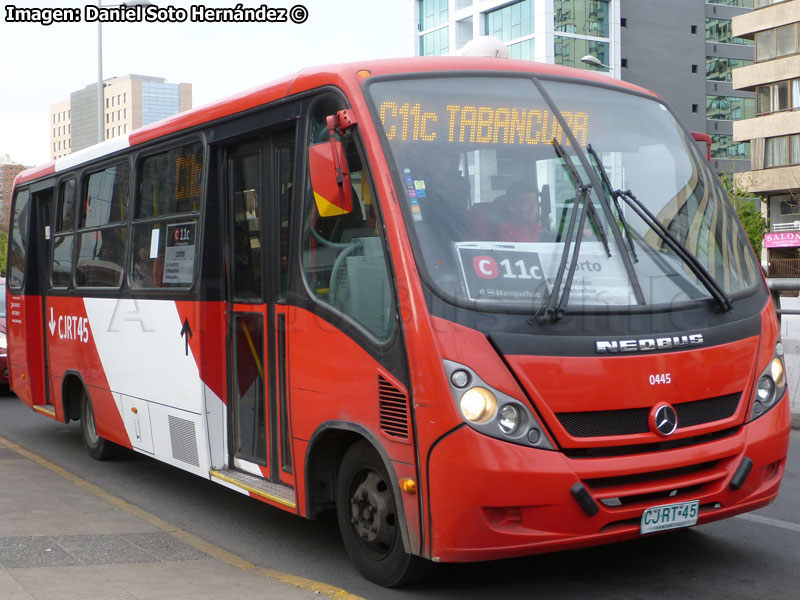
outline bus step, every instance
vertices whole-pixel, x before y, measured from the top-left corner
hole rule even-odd
[[[295,490],[292,487],[277,483],[269,482],[264,479],[241,471],[226,469],[219,470],[211,470],[210,475],[211,479],[229,485],[231,485],[251,493],[257,496],[292,508],[296,508]]]
[[[56,418],[55,407],[52,405],[49,404],[45,405],[33,405],[33,410],[40,413],[52,418]]]

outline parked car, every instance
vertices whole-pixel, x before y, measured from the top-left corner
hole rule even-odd
[[[0,278],[0,385],[7,389],[9,381],[6,325],[6,282],[5,278]]]

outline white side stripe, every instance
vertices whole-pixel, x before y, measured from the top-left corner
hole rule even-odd
[[[129,147],[129,134],[124,134],[120,136],[72,153],[61,158],[55,160],[55,172],[58,172],[70,169],[75,166],[106,155],[125,149]]]
[[[111,390],[119,393],[200,415],[203,411],[204,386],[192,352],[187,353],[185,339],[181,335],[182,324],[174,301],[84,298],[84,304],[91,328],[91,340],[95,345]]]

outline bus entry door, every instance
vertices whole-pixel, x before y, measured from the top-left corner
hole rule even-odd
[[[228,147],[225,155],[229,236],[227,267],[227,287],[229,295],[228,328],[229,451],[233,468],[290,487],[295,483],[290,468],[286,469],[289,444],[285,403],[279,400],[285,390],[284,369],[280,367],[284,353],[278,342],[286,340],[281,326],[285,321],[283,311],[276,316],[276,299],[282,294],[278,237],[281,189],[281,159],[285,154],[287,139],[293,141],[293,134],[277,137],[265,137]]]

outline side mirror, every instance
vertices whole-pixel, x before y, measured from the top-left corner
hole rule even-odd
[[[315,200],[319,214],[323,217],[328,217],[350,213],[353,209],[351,181],[343,145],[338,139],[311,145],[308,153],[310,177]]]
[[[350,213],[353,209],[352,189],[345,151],[342,143],[336,139],[335,132],[345,130],[356,124],[356,120],[351,110],[341,110],[334,115],[330,115],[326,118],[329,134],[329,141],[310,146],[308,158],[312,187],[318,211],[322,218]]]

